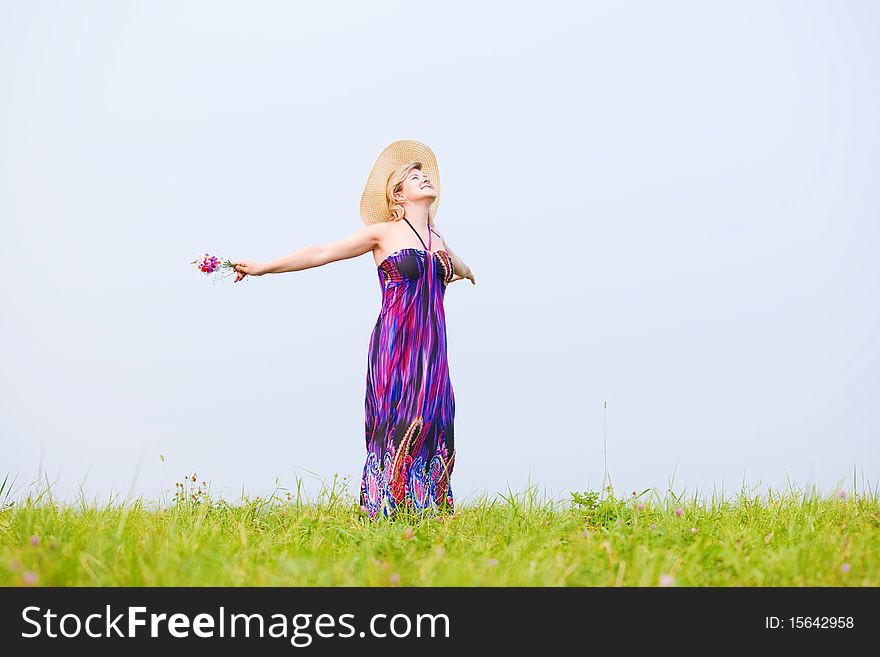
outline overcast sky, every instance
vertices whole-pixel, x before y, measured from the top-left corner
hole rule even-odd
[[[1,258],[0,482],[8,473],[17,499],[41,476],[60,499],[174,495],[174,483],[193,471],[226,500],[302,484],[308,493],[337,475],[356,496],[364,459],[364,404],[367,346],[381,303],[375,263],[371,254],[310,270],[214,284],[189,264],[199,252],[262,261],[346,237],[362,227],[358,200],[380,150],[397,139],[423,140],[437,154],[442,187],[437,226],[478,279],[450,284],[445,298],[450,374],[456,397],[454,492],[460,501],[533,486],[552,497],[601,487],[606,462],[618,495],[653,487],[709,496],[750,488],[877,486],[880,469],[880,305],[880,199],[879,7],[871,2],[537,2],[533,3],[0,2],[0,252]]]

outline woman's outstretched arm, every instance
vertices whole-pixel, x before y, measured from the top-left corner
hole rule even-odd
[[[467,264],[458,256],[451,249],[445,239],[441,235],[441,241],[443,242],[444,248],[449,255],[452,262],[454,275],[450,282],[453,282],[457,280],[470,279],[474,285],[476,284],[474,275]]]
[[[307,269],[358,256],[373,250],[379,243],[381,225],[373,224],[365,226],[353,234],[339,241],[325,245],[307,246],[292,253],[264,263],[258,263],[246,260],[237,260],[235,269],[237,273],[235,283],[246,275],[259,276],[269,273],[283,273]]]

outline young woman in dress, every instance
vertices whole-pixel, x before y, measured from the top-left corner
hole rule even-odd
[[[361,478],[360,503],[370,519],[392,516],[399,506],[418,513],[455,512],[451,480],[455,459],[454,420],[455,401],[448,368],[444,300],[447,284],[466,279],[476,284],[472,271],[453,251],[434,225],[440,189],[436,158],[430,148],[417,141],[403,140],[390,144],[377,158],[361,198],[361,215],[366,226],[345,239],[327,245],[306,247],[286,256],[265,263],[237,260],[235,283],[248,276],[304,270],[371,252],[376,263],[382,304],[368,347],[365,405],[365,433],[366,459]]]

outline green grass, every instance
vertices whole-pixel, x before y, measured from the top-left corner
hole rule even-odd
[[[311,501],[280,488],[267,499],[216,500],[188,479],[178,484],[175,498],[149,507],[142,498],[101,507],[81,501],[73,505],[53,502],[50,488],[10,503],[7,481],[0,485],[0,524],[0,586],[301,586],[306,585],[447,586],[880,586],[880,507],[876,493],[772,492],[762,497],[742,492],[734,500],[689,498],[668,491],[663,497],[653,488],[625,498],[614,498],[611,487],[602,492],[571,493],[567,500],[539,498],[535,488],[458,505],[455,516],[421,520],[409,517],[369,524],[345,482],[339,491],[335,481]]]

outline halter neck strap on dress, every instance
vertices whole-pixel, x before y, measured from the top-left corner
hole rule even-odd
[[[427,247],[419,234],[405,216],[403,218],[415,233],[425,249],[430,252],[431,250],[430,246],[431,244],[431,234],[432,232],[429,224],[429,242]]]

